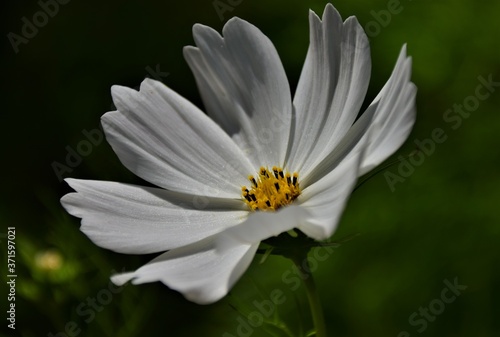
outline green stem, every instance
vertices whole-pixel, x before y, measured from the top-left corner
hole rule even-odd
[[[316,337],[327,337],[324,316],[318,292],[312,275],[309,263],[307,258],[302,259],[298,258],[294,258],[292,259],[296,266],[300,274],[302,280],[305,286],[311,311],[312,318],[316,333]]]

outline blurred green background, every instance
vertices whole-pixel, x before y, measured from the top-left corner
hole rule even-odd
[[[290,262],[280,257],[270,257],[264,264],[254,263],[229,296],[214,305],[200,306],[187,302],[181,295],[158,283],[116,289],[109,285],[109,275],[115,271],[134,270],[153,256],[128,256],[113,253],[94,246],[79,230],[79,220],[64,213],[58,199],[70,190],[54,173],[53,162],[65,164],[67,152],[86,139],[83,130],[99,129],[99,116],[113,108],[109,88],[115,83],[136,88],[145,76],[158,77],[167,85],[202,107],[192,75],[182,57],[182,46],[193,44],[191,29],[194,23],[203,23],[219,30],[231,16],[239,16],[258,26],[276,45],[294,90],[308,45],[308,8],[322,14],[326,1],[221,0],[228,10],[218,14],[213,1],[70,1],[59,6],[57,13],[30,38],[17,46],[17,54],[8,38],[10,32],[21,35],[24,16],[30,21],[42,8],[38,2],[5,2],[1,23],[3,35],[2,56],[2,142],[2,199],[0,213],[3,235],[8,226],[16,226],[17,257],[16,335],[33,336],[297,336],[311,327],[303,286],[296,289]],[[417,95],[418,119],[406,145],[394,157],[411,153],[415,148],[414,140],[430,140],[434,129],[441,128],[448,138],[422,157],[411,174],[402,173],[396,165],[372,178],[352,195],[333,241],[355,234],[361,234],[337,248],[325,259],[317,260],[315,272],[331,336],[500,336],[500,251],[499,194],[500,186],[498,142],[500,86],[493,87],[488,98],[480,99],[475,92],[483,77],[500,83],[499,2],[463,0],[402,0],[398,6],[387,0],[334,1],[343,18],[354,15],[368,28],[372,47],[373,73],[367,100],[372,101],[389,76],[403,42],[414,59],[413,78],[419,90]],[[94,146],[76,167],[61,175],[65,177],[143,183],[122,166],[106,141]],[[248,318],[259,318],[255,302],[266,304],[275,288],[283,292],[284,303],[277,305],[263,324],[249,325]],[[440,299],[447,282],[468,286],[452,302],[444,303]],[[6,275],[6,236],[1,239],[2,273]],[[402,178],[390,188],[387,179],[387,171]],[[6,316],[6,285],[2,282],[2,313]],[[2,317],[1,334],[13,335]],[[447,110],[465,104],[463,116]]]

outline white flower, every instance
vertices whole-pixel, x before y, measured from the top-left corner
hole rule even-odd
[[[62,197],[62,203],[68,212],[83,219],[81,229],[96,245],[121,253],[142,254],[165,252],[134,272],[112,276],[112,281],[119,285],[131,280],[135,284],[159,281],[180,292],[189,300],[204,304],[216,301],[225,295],[250,264],[261,241],[296,228],[315,240],[324,240],[331,236],[358,177],[380,164],[405,142],[414,122],[416,86],[410,82],[411,60],[403,47],[394,70],[385,86],[363,114],[356,120],[367,90],[371,69],[369,45],[366,35],[354,16],[343,22],[338,12],[329,3],[321,19],[314,13],[310,12],[310,46],[293,102],[285,73],[275,47],[262,32],[244,20],[233,18],[224,26],[222,36],[209,27],[197,24],[193,29],[196,47],[185,47],[184,55],[193,72],[209,116],[160,82],[145,79],[139,91],[113,85],[112,94],[117,110],[104,114],[102,121],[107,139],[124,165],[138,176],[160,188],[144,187],[114,182],[67,179],[68,184],[77,191]]]

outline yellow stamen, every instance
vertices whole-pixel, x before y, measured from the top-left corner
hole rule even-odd
[[[285,205],[289,204],[300,195],[300,189],[298,181],[298,172],[291,174],[288,172],[284,173],[282,168],[274,166],[271,171],[264,167],[261,167],[257,178],[251,175],[248,178],[252,184],[250,188],[242,186],[242,195],[245,202],[251,210],[270,211],[274,211]]]

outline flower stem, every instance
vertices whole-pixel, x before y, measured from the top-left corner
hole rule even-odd
[[[311,271],[309,263],[307,258],[299,259],[301,258],[292,258],[293,261],[296,266],[298,271],[305,286],[311,311],[313,322],[315,329],[315,337],[327,337],[324,316],[318,292]]]

